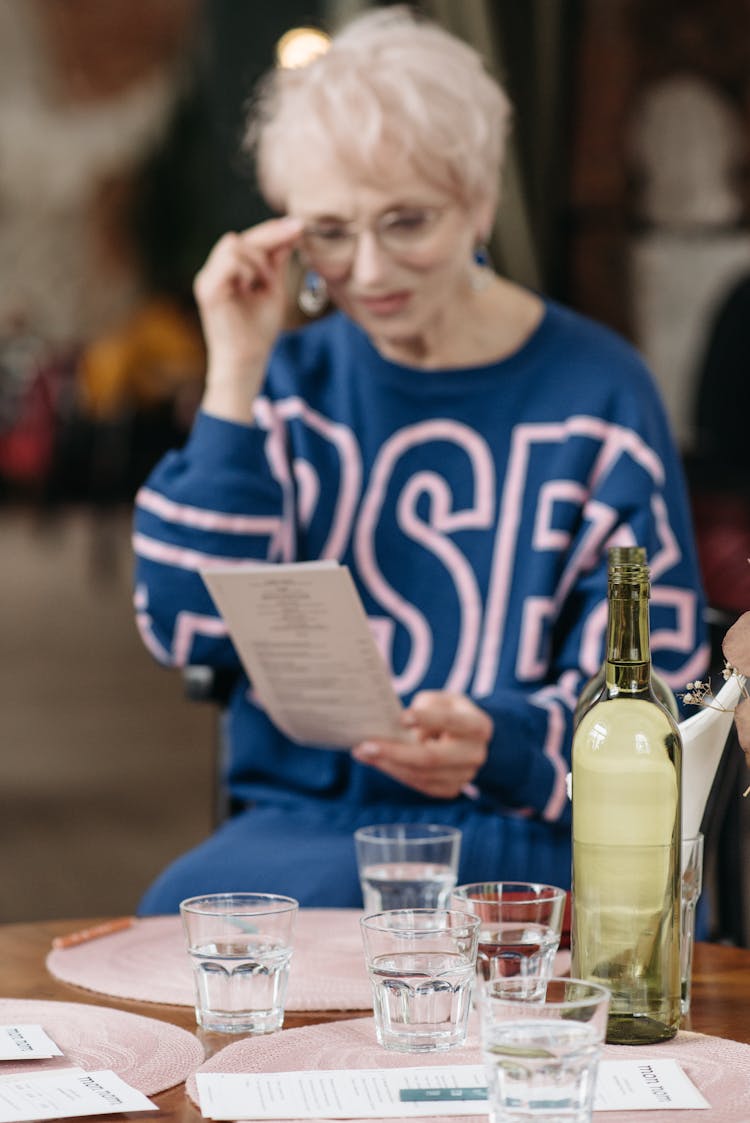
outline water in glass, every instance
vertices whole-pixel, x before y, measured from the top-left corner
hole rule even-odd
[[[383,862],[366,866],[360,874],[366,912],[378,912],[403,908],[445,908],[457,879],[455,872],[449,865],[433,863],[410,861]]]
[[[598,1059],[601,1049],[601,1035],[593,1026],[577,1021],[518,1019],[486,1027],[483,1036],[483,1058],[487,1075],[491,1123],[529,1123],[533,1120],[543,1123],[590,1123]]]
[[[249,937],[206,944],[190,951],[194,972],[197,1020],[204,1029],[219,1032],[267,1033],[281,1028],[292,948],[282,943]]]
[[[446,1048],[462,1043],[465,1037],[475,971],[473,963],[461,955],[437,951],[393,953],[376,957],[368,967],[372,983],[378,1039],[386,1048],[414,1051],[432,1051]]]

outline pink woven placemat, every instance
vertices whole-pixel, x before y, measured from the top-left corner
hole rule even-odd
[[[129,1084],[147,1095],[154,1095],[183,1082],[204,1061],[204,1050],[198,1039],[187,1031],[164,1022],[127,1012],[89,1005],[49,1001],[0,999],[0,1024],[40,1024],[62,1051],[65,1056],[44,1060],[2,1061],[2,1074],[39,1072],[45,1070],[75,1066],[88,1070],[111,1069]]]
[[[62,981],[106,995],[140,1001],[189,1006],[195,1004],[192,977],[179,916],[139,919],[132,927],[65,949],[54,949],[47,955],[46,966],[51,974]],[[365,967],[359,923],[364,911],[351,909],[302,909],[298,914],[286,1006],[287,1011],[334,1010],[359,1010],[372,1008],[371,990]],[[569,969],[570,952],[559,952],[556,961],[557,974]]]
[[[373,1018],[362,1018],[288,1030],[269,1036],[237,1041],[214,1055],[199,1068],[197,1072],[281,1072],[285,1071],[430,1066],[446,1064],[481,1064],[481,1055],[476,1030],[476,1019],[472,1020],[466,1046],[435,1054],[401,1053],[386,1051],[376,1043]],[[673,1041],[650,1047],[605,1046],[604,1058],[640,1060],[675,1058],[710,1104],[712,1111],[653,1110],[643,1114],[644,1123],[747,1123],[750,1119],[750,1047],[733,1041],[682,1031]],[[633,1123],[634,1112],[594,1112],[599,1123]],[[189,1097],[197,1104],[198,1096],[195,1075],[191,1075],[186,1086]],[[461,1123],[486,1123],[486,1115],[460,1116]]]
[[[141,1001],[190,1006],[194,1004],[192,975],[179,916],[138,919],[132,927],[67,949],[52,949],[45,962],[50,973],[61,980],[102,994]],[[286,1006],[289,1011],[324,1010],[354,1010],[371,1008],[371,991],[364,963],[359,921],[364,912],[352,909],[301,909],[297,919]]]

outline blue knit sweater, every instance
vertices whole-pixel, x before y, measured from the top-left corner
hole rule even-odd
[[[434,371],[405,367],[382,358],[359,328],[339,313],[282,337],[275,348],[251,428],[200,414],[184,449],[166,455],[138,495],[135,532],[137,616],[144,640],[157,658],[166,664],[240,665],[199,573],[200,566],[229,558],[280,561],[335,558],[349,566],[400,696],[407,702],[422,687],[467,693],[492,716],[496,727],[488,758],[476,780],[481,805],[509,814],[560,822],[569,816],[563,780],[569,766],[572,715],[578,690],[602,659],[606,617],[606,545],[636,543],[648,550],[652,575],[652,650],[655,664],[677,690],[705,670],[700,584],[680,463],[651,377],[634,351],[615,334],[550,301],[540,324],[526,343],[507,359],[478,367]],[[292,744],[251,700],[242,676],[231,703],[231,789],[241,801],[337,800],[357,805],[432,802],[344,753]]]

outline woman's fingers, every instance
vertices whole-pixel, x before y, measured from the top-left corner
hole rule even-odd
[[[465,760],[459,768],[452,765],[445,767],[437,765],[425,767],[422,760],[405,761],[402,757],[389,751],[390,744],[376,744],[374,756],[368,752],[367,747],[359,746],[353,752],[355,758],[378,769],[400,783],[437,798],[456,798],[476,777],[477,765]]]
[[[393,767],[402,767],[410,770],[435,771],[475,772],[486,757],[486,746],[480,741],[466,740],[445,737],[427,739],[414,743],[386,740],[373,740],[355,746],[352,753],[358,760],[369,763],[377,763],[380,767],[385,763]]]
[[[410,741],[376,739],[355,746],[351,754],[359,761],[377,768],[403,784],[438,798],[455,798],[472,782],[487,758],[489,741],[493,731],[493,724],[489,716],[467,697],[438,690],[418,694],[404,716],[414,735]]]
[[[262,381],[268,356],[283,325],[287,306],[286,263],[301,234],[302,222],[288,217],[270,220],[242,232],[225,234],[216,244],[195,279],[194,290],[208,351],[207,386],[210,395],[203,408],[229,419],[248,421],[248,411]]]
[[[285,216],[280,218],[268,220],[249,228],[238,235],[244,245],[254,245],[269,251],[285,246],[292,248],[300,239],[304,224],[300,219],[290,216]]]
[[[226,234],[217,242],[196,278],[194,289],[199,305],[207,306],[237,295],[274,288],[281,279],[282,268],[301,234],[302,224],[298,219],[285,218],[270,220],[243,232]]]
[[[430,795],[448,798],[456,797],[468,783],[473,782],[487,755],[486,743],[479,741],[464,741],[447,738],[439,740],[433,739],[410,745],[392,741],[372,741],[356,746],[351,753],[355,759],[382,771],[398,781]]]
[[[443,691],[424,691],[415,696],[410,707],[404,714],[404,721],[407,726],[420,732],[425,735],[438,736],[448,733],[460,737],[476,737],[487,740],[491,738],[493,731],[493,723],[489,716],[469,698],[463,695],[456,695]]]

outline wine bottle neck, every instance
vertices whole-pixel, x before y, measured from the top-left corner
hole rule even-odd
[[[634,693],[649,692],[651,683],[651,668],[650,659],[648,581],[646,577],[632,582],[614,582],[610,583],[607,653],[605,668],[605,676],[608,689],[623,693]]]

